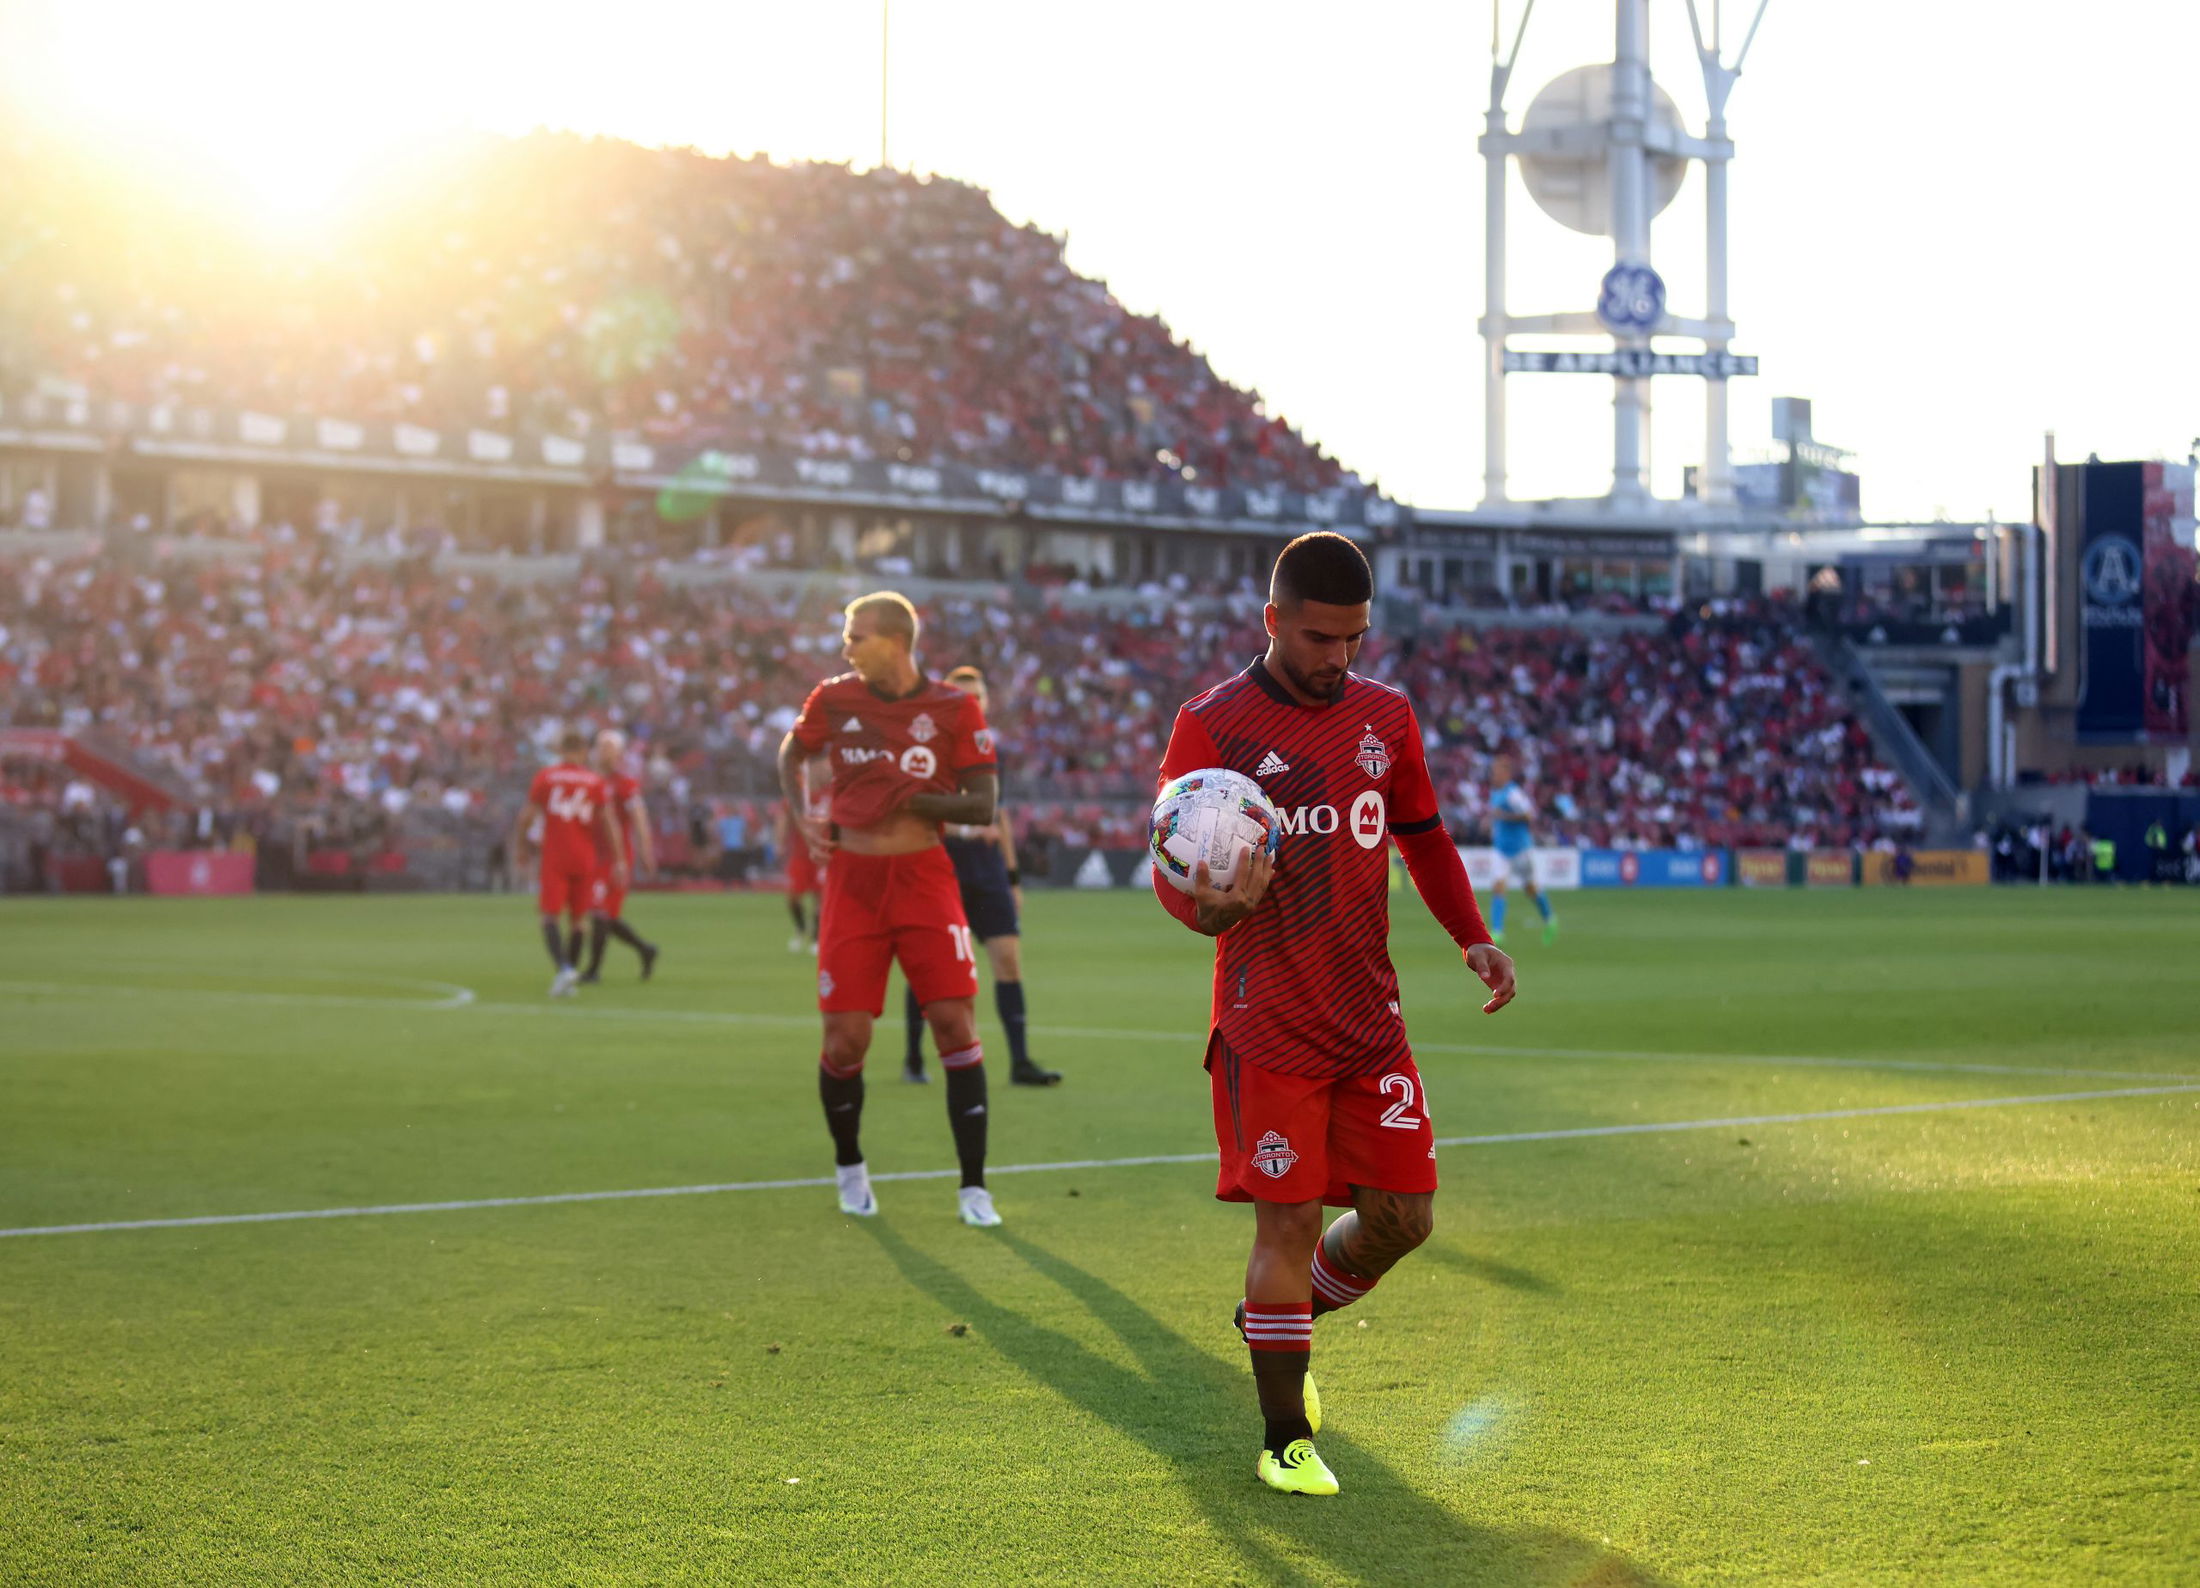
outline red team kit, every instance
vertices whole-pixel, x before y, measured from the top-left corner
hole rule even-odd
[[[913,853],[875,857],[836,849],[823,877],[818,985],[820,1010],[882,1012],[890,967],[897,957],[920,1003],[977,996],[975,955],[956,874],[944,847],[935,844]],[[930,679],[906,698],[886,699],[852,673],[825,680],[811,692],[791,733],[805,752],[829,754],[831,768],[830,820],[840,828],[868,827],[881,821],[915,791],[956,792],[962,774],[995,767],[995,742],[976,697]]]

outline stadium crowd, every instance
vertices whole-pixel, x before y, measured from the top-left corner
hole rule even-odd
[[[9,763],[0,790],[18,808],[69,815],[79,836],[222,846],[237,834],[370,855],[428,830],[448,834],[487,873],[522,784],[568,721],[619,725],[633,735],[654,814],[690,864],[736,873],[769,863],[774,749],[811,684],[839,669],[836,596],[819,589],[770,599],[732,582],[683,582],[678,565],[588,565],[572,583],[514,583],[440,570],[426,557],[344,562],[328,548],[292,542],[247,558],[10,557],[0,569],[0,721],[80,734],[158,779],[179,801],[159,833],[84,781]],[[1404,686],[1420,705],[1432,771],[1461,841],[1483,835],[1491,757],[1510,751],[1545,809],[1544,841],[1615,847],[1874,844],[1912,833],[1919,819],[1899,779],[1874,763],[1870,742],[1781,601],[1755,599],[1674,610],[1662,629],[1596,633],[1558,623],[1370,641],[1361,670]],[[935,668],[976,660],[990,676],[1012,803],[1029,846],[1136,846],[1153,769],[1177,704],[1257,654],[1258,596],[1152,587],[1130,608],[1107,613],[961,596],[930,605],[924,653]]]
[[[951,180],[819,164],[786,165],[552,134],[488,140],[415,173],[322,255],[269,251],[254,237],[222,229],[152,182],[81,170],[82,155],[0,120],[0,171],[14,224],[0,287],[0,387],[50,383],[93,398],[227,406],[441,427],[534,428],[578,439],[609,432],[665,444],[1048,471],[1063,475],[1325,490],[1351,477],[1152,317],[1134,314],[1064,260],[1065,239],[1005,220],[982,189]]]

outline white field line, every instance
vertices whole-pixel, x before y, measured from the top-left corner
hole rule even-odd
[[[387,977],[363,977],[394,985],[427,988],[445,995],[432,1000],[187,988],[137,987],[0,979],[0,994],[166,997],[222,1002],[388,1009],[396,1012],[466,1010],[481,1014],[529,1016],[565,1020],[716,1025],[815,1030],[817,1016],[703,1010],[604,1008],[571,1003],[480,1002],[473,990],[450,983]],[[1414,1052],[1474,1057],[1819,1068],[2148,1081],[2200,1081],[2200,1075],[2187,1072],[2114,1070],[2079,1067],[1987,1064],[1938,1061],[1684,1051],[1540,1047],[1416,1041]],[[1202,1045],[1207,1032],[1034,1025],[1028,1028],[1034,1036]]]
[[[0,1238],[198,1227],[431,1213],[834,1186],[833,1177],[802,1178],[302,1210],[100,1222],[0,1229]],[[1460,1147],[1645,1135],[1981,1109],[2200,1093],[2200,1083],[1980,1099],[1966,1099],[1829,1110],[1608,1125],[1438,1138],[1437,1147]],[[1214,1162],[1215,1154],[1205,1152],[989,1166],[988,1175],[1095,1170]],[[939,1180],[959,1175],[955,1168],[881,1173],[871,1177],[877,1182]]]

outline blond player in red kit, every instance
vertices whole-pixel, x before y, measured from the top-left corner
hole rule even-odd
[[[955,871],[941,843],[942,823],[983,825],[993,820],[997,795],[994,739],[977,698],[927,677],[915,662],[918,617],[906,597],[881,591],[846,607],[842,650],[852,670],[816,686],[779,750],[779,772],[788,813],[825,869],[817,991],[824,1029],[819,1074],[820,1097],[834,1145],[840,1208],[851,1215],[872,1215],[878,1208],[858,1138],[864,1095],[863,1069],[892,966],[898,960],[934,1034],[946,1080],[946,1104],[961,1170],[958,1206],[963,1223],[987,1228],[1001,1222],[984,1182],[987,1088],[973,1012],[977,983],[973,941]],[[802,763],[820,752],[829,758],[832,782],[828,822],[819,823],[807,813]]]

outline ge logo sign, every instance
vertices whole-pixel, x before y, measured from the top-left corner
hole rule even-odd
[[[2082,577],[2087,599],[2104,606],[2125,605],[2137,599],[2143,586],[2138,550],[2130,540],[2120,537],[2110,537],[2098,541],[2085,552],[2082,565]]]
[[[1665,285],[1655,271],[1645,264],[1623,262],[1616,265],[1603,277],[1596,309],[1599,320],[1618,336],[1646,335],[1652,331],[1664,314],[1666,295]]]

